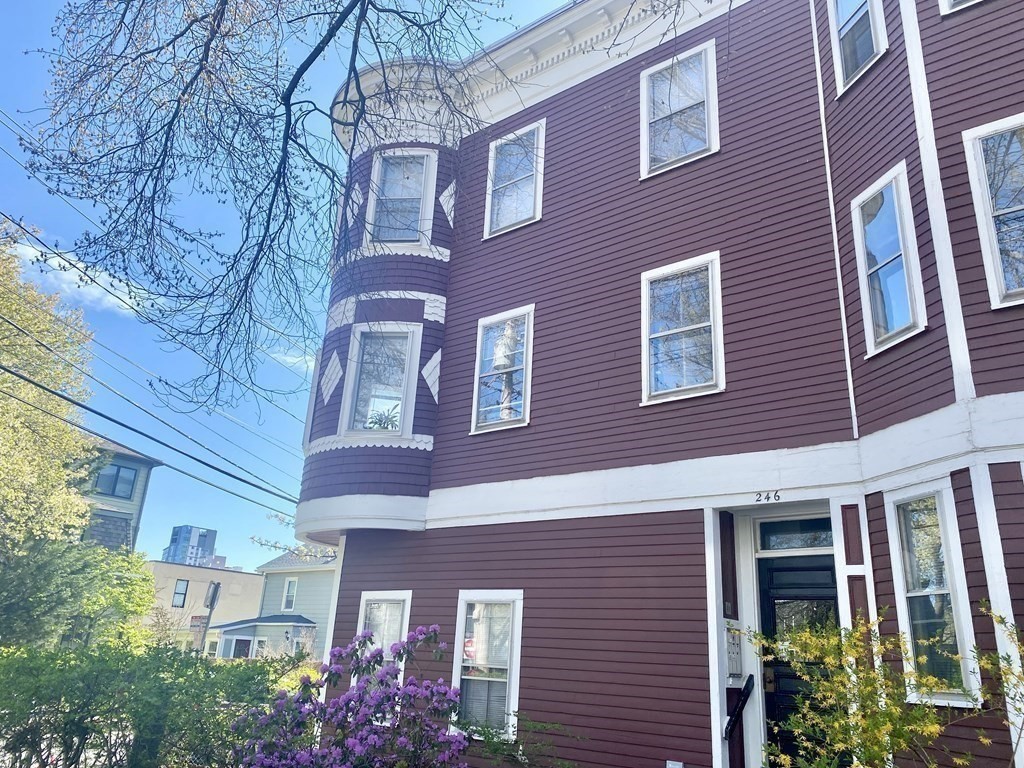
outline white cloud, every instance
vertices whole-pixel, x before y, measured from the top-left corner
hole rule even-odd
[[[311,354],[302,354],[291,351],[274,350],[270,352],[270,356],[277,361],[301,374],[304,378],[308,379],[315,363],[315,356]]]
[[[124,285],[115,280],[107,273],[94,269],[88,271],[89,279],[67,262],[82,266],[69,251],[62,251],[64,259],[45,253],[26,243],[18,243],[15,247],[22,266],[23,277],[35,283],[41,289],[50,293],[57,293],[69,303],[83,308],[127,314],[133,313],[118,297],[129,305],[133,303]]]

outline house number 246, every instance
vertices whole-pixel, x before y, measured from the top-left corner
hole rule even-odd
[[[776,502],[781,501],[781,496],[780,491],[776,490],[772,491],[757,492],[755,500],[756,503]]]

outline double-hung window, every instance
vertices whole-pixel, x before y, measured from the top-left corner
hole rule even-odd
[[[992,308],[1024,303],[1024,113],[964,132],[970,178]]]
[[[703,45],[641,72],[641,177],[648,176],[717,151],[719,147],[716,60],[714,39]]]
[[[830,0],[828,6],[834,62],[838,89],[840,94],[884,52],[888,43],[881,0]]]
[[[926,321],[923,291],[905,162],[901,162],[851,203],[851,210],[868,355],[874,354],[925,327]]]
[[[642,273],[642,355],[643,405],[720,391],[725,388],[724,351],[722,339],[722,311],[718,251],[705,255]]]
[[[479,320],[478,325],[476,375],[474,390],[472,432],[477,432],[524,425],[529,421],[530,391],[534,304]]]
[[[375,155],[367,214],[371,241],[383,243],[429,243],[431,228],[431,213],[433,209],[433,183],[435,179],[434,154],[425,152],[385,152]]]
[[[295,603],[297,591],[297,578],[287,578],[285,581],[281,607],[282,611],[293,611],[295,607]]]
[[[519,669],[522,630],[523,594],[522,590],[460,590],[457,620],[456,653],[453,680],[461,692],[458,718],[461,723],[483,726],[505,731],[511,737],[515,731],[515,713],[518,707]]]
[[[102,494],[130,500],[133,494],[137,475],[137,469],[116,464],[108,464],[99,471],[95,483],[95,492]]]
[[[420,324],[388,322],[353,325],[342,410],[343,431],[349,436],[372,433],[376,436],[395,438],[411,436],[415,391],[415,372],[418,366],[421,332]]]
[[[358,622],[360,632],[370,631],[373,636],[372,645],[382,650],[386,660],[392,660],[391,646],[405,638],[409,630],[409,622],[412,594],[411,590],[393,590],[387,591],[362,592]]]
[[[172,597],[171,607],[182,608],[184,607],[189,583],[188,580],[182,579],[177,579],[175,585]]]
[[[540,219],[543,188],[543,164],[545,119],[491,143],[489,154],[488,181],[485,205],[485,238]]]
[[[951,488],[918,487],[893,494],[886,494],[889,535],[897,602],[897,612],[901,633],[908,639],[909,653],[907,661],[919,674],[931,676],[947,683],[949,691],[974,690],[977,685],[977,672],[970,656],[974,638],[964,570]]]

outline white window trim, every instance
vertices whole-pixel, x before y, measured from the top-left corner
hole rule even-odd
[[[499,138],[490,143],[489,150],[487,180],[485,199],[484,240],[522,227],[541,219],[542,215],[546,118],[543,118],[512,133]],[[494,164],[497,147],[514,140],[536,128],[537,136],[535,148],[534,181],[534,217],[491,231],[492,184],[494,176]]]
[[[297,599],[297,591],[298,577],[289,577],[285,579],[283,592],[282,596],[281,609],[282,612],[294,612]],[[294,594],[293,595],[293,603],[291,608],[287,608],[288,586],[293,583],[296,585]]]
[[[641,273],[642,398],[639,406],[645,406],[717,393],[725,390],[726,384],[721,287],[720,270],[720,251],[715,251]],[[650,346],[649,342],[650,308],[650,286],[652,282],[664,277],[698,268],[707,265],[709,274],[709,297],[715,370],[715,380],[711,383],[653,395],[650,392]]]
[[[519,698],[520,661],[521,657],[524,593],[522,589],[508,589],[506,590],[459,590],[453,665],[452,686],[458,688],[461,681],[462,651],[465,638],[465,629],[467,604],[479,602],[512,603],[512,631],[508,675],[508,704],[506,737],[513,740],[516,735]]]
[[[913,652],[901,529],[897,509],[899,504],[931,496],[936,498],[947,577],[951,595],[964,687],[976,701],[952,693],[930,696],[927,701],[938,705],[958,707],[973,707],[981,697],[980,671],[973,653],[975,638],[959,531],[951,482],[948,476],[936,480],[885,492],[884,496],[892,575],[899,631],[911,651],[903,662],[916,670],[916,663]],[[919,694],[908,691],[908,701],[915,703],[924,700]]]
[[[862,314],[867,352],[865,359],[872,357],[927,329],[927,315],[913,212],[906,162],[901,161],[851,202],[851,208]],[[879,342],[875,340],[868,273],[867,253],[861,209],[865,202],[891,184],[895,187],[900,241],[912,321],[911,325],[884,338]]]
[[[715,38],[703,44],[642,71],[640,75],[640,144],[641,180],[652,177],[718,152],[720,147],[717,64]],[[650,100],[648,82],[651,75],[674,65],[681,60],[698,54],[702,54],[705,77],[705,103],[708,131],[708,147],[704,150],[685,156],[654,170],[650,168],[649,126],[650,122]]]
[[[1002,261],[993,219],[994,214],[981,142],[986,137],[1024,126],[1023,112],[964,131],[962,135],[966,155],[971,191],[977,223],[991,308],[996,309],[1024,304],[1024,291],[1015,297],[1007,298],[1003,278]]]
[[[343,443],[347,441],[355,445],[364,445],[371,437],[375,444],[411,445],[414,441],[413,430],[416,391],[419,374],[419,363],[422,335],[422,324],[416,323],[383,321],[370,323],[352,324],[348,356],[343,382],[343,392],[338,433]],[[403,394],[401,423],[398,431],[355,430],[350,427],[358,376],[361,337],[365,333],[408,333],[407,364]]]
[[[404,245],[429,249],[432,238],[433,214],[434,210],[438,153],[437,150],[422,148],[400,148],[379,151],[374,154],[368,197],[365,227],[365,239],[367,243],[382,244],[392,244],[399,253]],[[415,241],[397,241],[379,240],[373,237],[373,228],[381,176],[382,158],[390,156],[424,157],[424,180],[421,201],[419,238]]]
[[[257,642],[266,642],[269,649],[269,643],[267,643],[267,638],[263,636],[247,635],[245,636],[239,635],[230,637],[230,650],[223,658],[234,659],[234,651],[235,643],[239,640],[249,640],[250,644],[249,655],[241,658],[245,658],[252,659],[257,658],[256,654]]]
[[[951,0],[939,0],[940,14],[942,15],[946,15],[957,12],[982,2],[984,0],[974,0],[954,7],[951,2]]]
[[[868,0],[868,12],[870,17],[873,40],[875,48],[875,54],[847,81],[844,76],[837,19],[836,0],[827,0],[827,10],[829,23],[833,66],[836,81],[837,93],[837,99],[853,86],[865,73],[871,70],[875,64],[888,49],[889,43],[884,15],[884,10],[881,0]]]
[[[412,590],[385,590],[383,591],[365,591],[361,593],[357,624],[357,634],[362,633],[366,615],[366,606],[368,602],[379,601],[404,601],[402,624],[401,639],[405,639],[409,632],[412,596]],[[399,667],[399,682],[404,678],[404,662],[400,662]],[[352,676],[351,685],[355,685],[357,681],[356,677]]]
[[[476,357],[474,369],[473,392],[470,435],[528,426],[530,418],[534,323],[535,303],[524,306],[486,317],[478,320],[476,348]],[[526,316],[526,334],[524,349],[523,417],[518,420],[477,426],[477,414],[479,394],[479,381],[484,327],[523,315]]]

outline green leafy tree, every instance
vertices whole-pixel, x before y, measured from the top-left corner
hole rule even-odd
[[[215,768],[226,765],[235,740],[231,725],[252,707],[270,701],[293,660],[282,658],[223,663],[168,647],[152,647],[139,651],[116,645],[50,650],[26,648],[0,649],[0,690],[4,691],[0,715],[0,764],[17,768],[83,768],[100,765],[109,768]]]
[[[73,422],[78,418],[72,406],[0,370],[0,553],[15,550],[37,539],[59,540],[77,535],[89,521],[89,505],[79,490],[90,474],[90,464],[96,452],[81,432],[31,406],[42,408]],[[0,363],[50,387],[81,398],[87,394],[82,375],[17,328],[15,324],[39,339],[77,366],[87,363],[88,353],[83,340],[88,338],[80,313],[62,307],[57,298],[41,292],[21,278],[16,241],[9,227],[0,224]]]
[[[154,601],[153,576],[145,569],[143,556],[133,553],[111,551],[98,545],[77,541],[48,541],[44,539],[30,543],[20,550],[0,552],[0,647],[27,645],[52,645],[61,640],[85,645],[117,642],[137,647],[147,639],[140,622]]]

